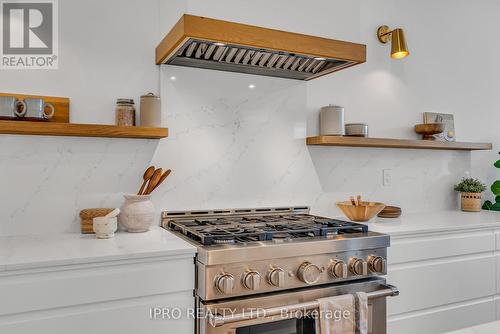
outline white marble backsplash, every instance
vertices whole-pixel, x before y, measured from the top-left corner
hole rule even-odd
[[[307,114],[319,112],[307,109],[307,90],[304,82],[190,68],[161,66],[161,79],[164,122],[170,129],[170,137],[160,141],[140,140],[58,137],[2,136],[0,142],[0,188],[2,207],[0,211],[0,234],[49,233],[63,231],[77,231],[79,227],[78,212],[83,208],[117,206],[121,204],[123,192],[137,192],[143,170],[150,164],[172,169],[173,173],[153,197],[158,211],[167,210],[295,205],[310,205],[316,214],[335,215],[339,214],[333,203],[356,193],[368,199],[402,206],[405,212],[450,209],[455,208],[457,199],[451,186],[470,166],[470,153],[444,151],[311,147],[305,145],[308,123],[317,118]],[[382,169],[393,169],[393,187],[382,187]],[[248,89],[249,84],[255,84],[255,89]]]
[[[402,206],[406,212],[452,209],[457,208],[457,198],[451,185],[470,168],[470,153],[443,151],[345,148],[305,146],[305,138],[311,121],[317,121],[316,110],[308,110],[306,82],[196,69],[162,66],[162,96],[171,137],[161,142],[154,158],[155,164],[169,166],[174,170],[172,177],[155,198],[158,207],[170,210],[287,205],[310,205],[315,213],[331,215],[339,214],[333,203],[354,194],[360,194],[367,198]],[[382,169],[392,169],[393,186],[382,187]],[[255,89],[248,89],[249,84],[255,85]]]
[[[82,208],[97,207],[113,207],[121,204],[121,192],[133,192],[138,190],[138,179],[143,171],[143,166],[148,164],[158,143],[152,140],[110,139],[34,136],[1,136],[0,143],[0,196],[1,200],[0,221],[0,234],[6,235],[15,234],[75,231],[79,229],[79,220],[78,213]]]

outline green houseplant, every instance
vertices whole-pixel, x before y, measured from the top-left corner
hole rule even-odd
[[[492,202],[488,200],[484,203],[482,208],[486,210],[491,210],[500,211],[500,180],[496,180],[491,186],[490,188],[495,197],[495,203],[492,203]],[[499,168],[500,170],[500,160],[497,160],[493,165],[497,168]]]
[[[472,178],[464,178],[453,188],[457,191],[461,193],[461,207],[462,211],[475,212],[479,212],[481,209],[481,200],[482,192],[485,192],[486,186],[482,182],[476,179]]]

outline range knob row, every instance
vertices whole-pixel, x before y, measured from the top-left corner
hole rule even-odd
[[[354,257],[349,260],[349,269],[353,275],[366,275],[370,272],[377,273],[385,273],[386,269],[386,261],[383,257],[374,255],[370,255],[366,260]]]
[[[354,275],[368,275],[369,271],[376,273],[384,273],[386,270],[386,260],[380,256],[371,255],[366,260],[354,257],[349,259],[347,264],[343,261],[338,259],[332,260],[328,268],[329,274],[336,278],[347,278],[349,272]],[[306,284],[315,284],[319,279],[325,269],[309,262],[303,262],[300,266],[297,272],[298,278]],[[233,292],[235,280],[234,276],[228,273],[222,273],[215,278],[215,287],[223,294],[229,294]],[[242,283],[247,289],[255,291],[260,289],[261,275],[256,271],[249,271],[243,275]],[[268,283],[276,287],[284,287],[285,283],[285,273],[282,268],[273,268],[268,272],[267,279]]]
[[[341,260],[336,259],[332,260],[328,268],[330,275],[336,278],[347,278],[349,272],[354,275],[368,275],[369,271],[375,273],[385,273],[386,269],[386,260],[380,256],[371,255],[366,260],[354,257],[349,259],[348,264]],[[315,284],[319,278],[322,271],[319,267],[308,262],[304,262],[299,269],[298,273],[299,279],[308,284]]]
[[[224,294],[229,294],[233,292],[235,280],[233,275],[228,273],[222,273],[216,277],[215,282],[215,286],[220,292]],[[248,271],[243,277],[242,281],[244,286],[248,289],[256,291],[260,289],[261,275],[256,271]],[[285,282],[285,273],[283,269],[279,268],[272,268],[268,273],[268,282],[272,285],[278,287],[283,287]]]

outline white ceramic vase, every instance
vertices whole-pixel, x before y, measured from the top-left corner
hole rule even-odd
[[[125,201],[120,209],[121,211],[119,217],[119,224],[123,226],[128,232],[136,233],[148,231],[154,221],[155,210],[151,199],[151,195],[142,195],[124,194]]]

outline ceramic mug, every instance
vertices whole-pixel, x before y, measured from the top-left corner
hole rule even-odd
[[[25,102],[19,100],[13,96],[0,96],[0,116],[5,116],[10,117],[14,116],[21,117],[25,115],[27,110]],[[20,107],[22,107],[20,112]]]
[[[25,116],[28,117],[43,119],[43,118],[48,119],[52,118],[55,112],[55,109],[53,105],[49,103],[45,103],[43,99],[37,98],[26,98],[24,101],[26,105],[26,112]],[[48,107],[50,111],[48,114],[44,112]]]

